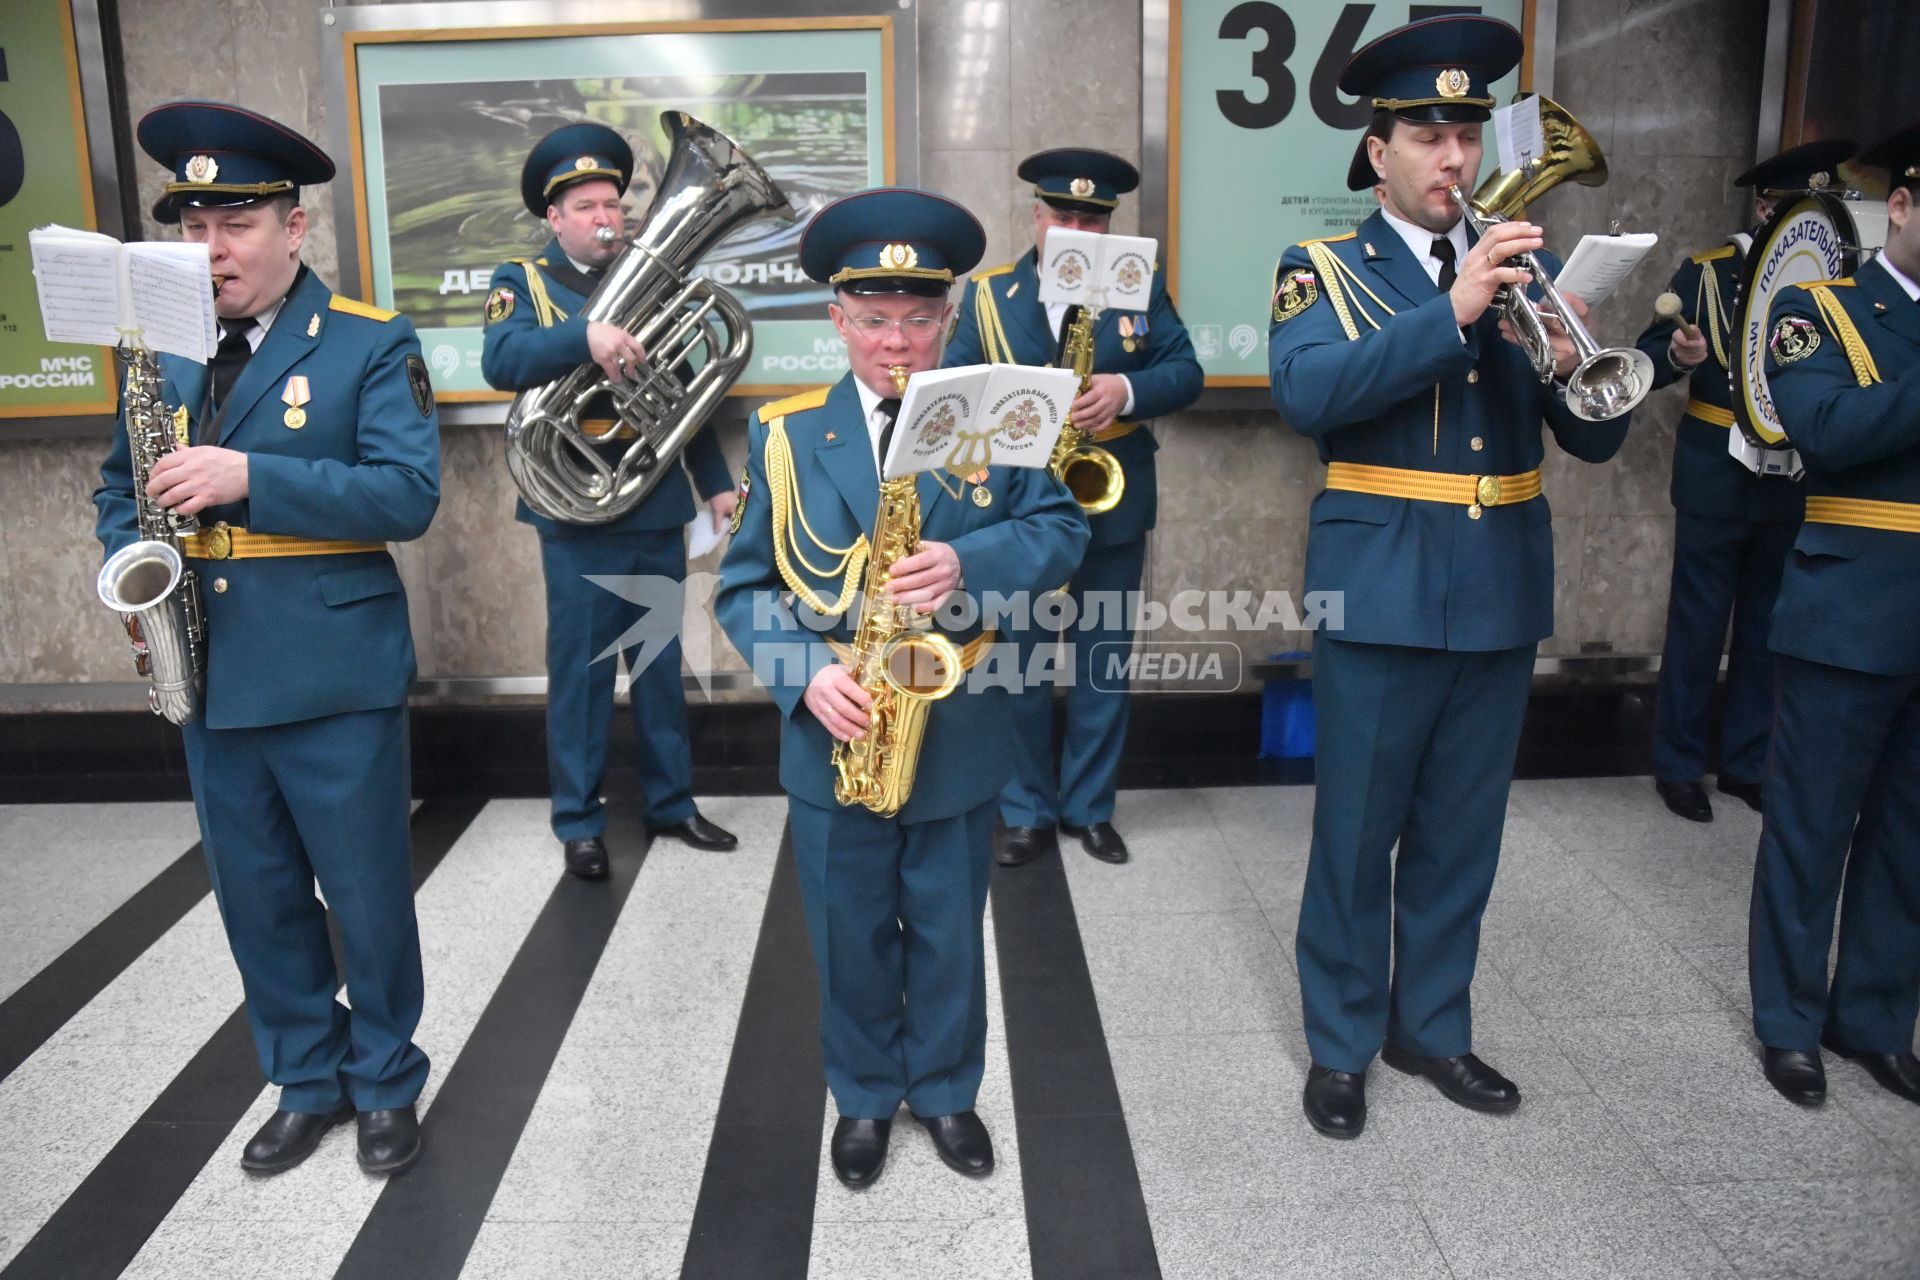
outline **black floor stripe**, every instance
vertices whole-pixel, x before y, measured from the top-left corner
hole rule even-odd
[[[227,1154],[221,1147],[264,1087],[243,1006],[235,1011],[6,1268],[3,1280],[110,1280],[125,1269],[210,1159]],[[428,800],[415,811],[411,822],[412,880],[416,892],[482,808],[483,799]]]
[[[90,931],[0,1003],[0,1080],[4,1080],[210,892],[210,885],[200,844],[196,843]],[[79,863],[74,874],[85,875],[84,863]]]
[[[1018,869],[995,868],[991,899],[1031,1257],[1034,1280],[1097,1276],[1105,1280],[1159,1280],[1161,1272],[1061,855],[1051,853]]]
[[[648,841],[636,807],[617,804],[609,808],[606,835],[612,870],[605,882],[589,882],[559,871],[551,894],[447,1074],[422,1125],[423,1154],[417,1166],[388,1182],[336,1273],[336,1280],[454,1280],[460,1273],[582,999],[643,865]]]
[[[681,1280],[805,1280],[808,1268],[825,1102],[824,1072],[819,1043],[819,997],[788,830],[783,836],[746,989],[681,1273]]]

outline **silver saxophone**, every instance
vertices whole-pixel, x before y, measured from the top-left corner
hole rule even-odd
[[[204,618],[196,573],[185,567],[180,538],[199,529],[197,517],[172,514],[149,496],[147,488],[152,467],[180,444],[173,415],[167,412],[161,396],[161,374],[152,351],[128,344],[119,349],[126,368],[122,407],[128,435],[140,540],[109,556],[99,573],[96,586],[102,602],[123,615],[139,674],[150,677],[149,707],[176,725],[186,725],[198,715],[203,691],[206,655]]]
[[[556,380],[518,394],[509,409],[505,430],[509,471],[530,508],[549,519],[574,524],[604,524],[635,508],[675,463],[679,454],[744,370],[752,348],[752,327],[746,310],[727,290],[686,272],[735,228],[762,216],[794,217],[789,200],[762,168],[725,135],[682,111],[667,111],[661,117],[670,139],[669,157],[656,199],[580,313],[588,320],[611,323],[631,333],[648,355],[636,381],[611,382],[589,361]],[[581,412],[602,394],[610,395],[620,425],[632,431],[632,442],[612,464],[591,447],[611,437],[582,429]],[[601,240],[611,244],[612,230],[603,228]]]

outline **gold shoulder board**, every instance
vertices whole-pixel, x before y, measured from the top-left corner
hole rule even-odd
[[[400,313],[336,294],[329,301],[329,310],[358,316],[383,323],[393,321]]]
[[[830,394],[831,386],[824,386],[789,396],[763,406],[758,412],[759,420],[764,423],[789,414],[822,407]]]
[[[1017,262],[1009,262],[996,267],[973,273],[970,278],[976,282],[1012,272],[1016,268]]]
[[[1341,242],[1357,238],[1358,233],[1357,229],[1340,235],[1310,239],[1299,242],[1300,247],[1306,247],[1317,244],[1328,244]]]
[[[1694,264],[1703,265],[1709,262],[1731,257],[1735,252],[1735,245],[1727,244],[1716,249],[1693,255],[1691,260]]]

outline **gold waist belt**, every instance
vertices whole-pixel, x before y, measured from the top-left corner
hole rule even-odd
[[[1103,443],[1114,440],[1129,434],[1141,427],[1144,423],[1136,421],[1128,422],[1116,421],[1092,435],[1091,440],[1095,443]]]
[[[1733,412],[1727,408],[1723,408],[1695,399],[1689,398],[1686,407],[1687,414],[1718,427],[1731,428],[1734,424]]]
[[[1824,496],[1808,496],[1806,500],[1805,519],[1810,522],[1879,529],[1898,532],[1920,533],[1920,503]]]
[[[1327,488],[1421,501],[1441,502],[1469,507],[1468,515],[1477,520],[1483,507],[1515,504],[1530,500],[1541,494],[1541,477],[1538,469],[1511,476],[1453,474],[1336,461],[1328,465]]]
[[[286,535],[251,533],[246,530],[219,525],[211,529],[202,529],[182,538],[182,552],[189,558],[213,560],[347,554],[386,551],[385,542],[315,539]]]

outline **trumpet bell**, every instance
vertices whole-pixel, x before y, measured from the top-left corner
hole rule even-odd
[[[1618,347],[1598,351],[1584,360],[1568,379],[1564,399],[1567,406],[1577,417],[1587,421],[1605,421],[1628,412],[1642,400],[1653,388],[1654,368],[1651,359],[1636,348]]]
[[[1061,479],[1083,510],[1090,515],[1108,513],[1119,504],[1125,492],[1125,476],[1122,466],[1112,453],[1098,446],[1081,445],[1068,453],[1060,469]]]

